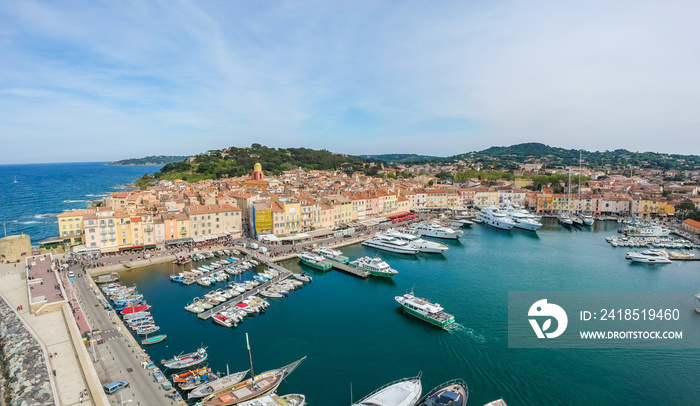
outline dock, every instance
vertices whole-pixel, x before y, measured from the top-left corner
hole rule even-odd
[[[333,268],[340,271],[357,277],[364,278],[369,277],[369,272],[364,271],[356,267],[351,266],[346,263],[341,263],[334,261],[330,261]]]
[[[279,274],[270,280],[261,284],[254,288],[230,299],[210,309],[198,314],[199,319],[207,320],[219,312],[237,304],[249,296],[258,294],[261,291],[266,289],[273,284],[287,279],[292,276],[292,272],[289,270],[275,263],[264,257],[257,257],[253,255],[245,249],[238,247],[239,251],[246,255],[246,259],[254,259],[264,265],[279,272]]]

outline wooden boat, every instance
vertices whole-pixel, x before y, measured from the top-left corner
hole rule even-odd
[[[168,360],[161,360],[161,363],[166,367],[170,369],[181,369],[190,367],[201,363],[205,361],[208,356],[206,352],[206,348],[199,348],[198,350],[192,353],[178,355]]]
[[[155,325],[150,325],[145,327],[136,329],[136,334],[139,335],[147,335],[159,331],[160,327]]]
[[[443,383],[429,392],[419,400],[416,406],[433,406],[437,405],[442,406],[464,406],[467,404],[468,396],[468,389],[466,383],[460,379],[456,379]]]
[[[159,343],[165,340],[167,336],[165,335],[156,335],[158,336],[150,337],[151,338],[147,337],[145,339],[141,340],[141,344],[144,345],[150,345],[154,344]]]
[[[139,306],[131,306],[123,308],[120,313],[124,315],[134,313],[146,311],[151,308],[150,307],[149,305],[143,305]]]
[[[209,395],[196,405],[213,406],[227,406],[238,405],[249,400],[257,398],[269,394],[274,393],[284,378],[296,369],[306,358],[306,356],[288,365],[281,368],[268,371],[256,376],[253,371],[252,355],[250,349],[247,332],[246,335],[247,347],[251,364],[251,374],[253,377],[224,390],[218,391]]]
[[[216,392],[224,390],[233,386],[241,382],[249,370],[245,371],[237,372],[233,374],[228,374],[225,376],[213,381],[204,383],[194,388],[188,395],[189,400],[202,398]]]
[[[302,406],[306,405],[305,396],[298,394],[294,394],[279,396],[275,394],[269,394],[264,396],[256,398],[252,400],[244,402],[239,404],[239,406]]]
[[[191,370],[177,374],[172,374],[171,377],[174,382],[185,382],[194,378],[198,376],[205,375],[211,372],[211,369],[207,367],[203,367],[197,369]]]
[[[203,384],[209,383],[209,382],[217,380],[219,377],[217,374],[210,372],[203,375],[197,376],[185,382],[183,382],[178,385],[181,390],[186,391],[191,390]]]

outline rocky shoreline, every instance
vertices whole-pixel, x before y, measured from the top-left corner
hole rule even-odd
[[[7,304],[4,300],[0,300],[0,359],[2,384],[0,404],[8,406],[47,406],[55,404],[46,360],[42,349],[34,336],[30,333],[17,315]]]

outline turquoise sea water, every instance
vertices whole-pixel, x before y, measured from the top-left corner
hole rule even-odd
[[[33,246],[44,238],[57,237],[58,232],[55,215],[74,209],[83,209],[93,200],[125,188],[124,184],[133,182],[145,173],[153,173],[159,170],[161,166],[110,166],[103,162],[91,163],[67,163],[12,165],[0,165],[0,227],[5,223],[7,234],[11,235],[23,233],[31,236]]]
[[[549,221],[538,233],[496,230],[475,225],[460,241],[451,243],[445,255],[421,255],[415,258],[383,252],[377,253],[400,273],[391,280],[360,279],[335,271],[319,273],[292,260],[282,263],[292,270],[302,269],[316,276],[314,282],[282,299],[270,299],[271,305],[267,312],[247,320],[234,329],[226,329],[187,313],[183,308],[194,296],[201,296],[210,289],[169,283],[168,276],[175,268],[170,264],[122,273],[122,283],[135,284],[153,306],[152,313],[168,339],[163,343],[146,348],[154,361],[196,349],[201,343],[209,347],[211,367],[223,371],[228,364],[231,371],[249,369],[244,335],[249,332],[256,373],[289,363],[305,355],[309,358],[280,386],[280,393],[305,393],[310,405],[335,406],[350,405],[351,390],[355,401],[386,382],[423,372],[424,392],[451,378],[463,378],[470,387],[469,405],[480,405],[503,396],[509,405],[683,405],[700,403],[700,391],[696,383],[700,350],[578,349],[509,349],[507,333],[507,300],[509,291],[535,290],[668,291],[696,290],[700,285],[699,263],[675,263],[663,266],[640,266],[624,259],[624,248],[612,248],[603,237],[615,234],[618,223],[597,222],[593,230],[567,230]],[[458,321],[447,332],[403,314],[394,299],[415,285],[415,294],[439,302]],[[341,249],[351,258],[375,254],[375,250],[356,245]]]

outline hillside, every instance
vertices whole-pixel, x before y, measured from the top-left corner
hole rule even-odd
[[[150,156],[142,158],[135,158],[122,160],[108,163],[107,165],[164,165],[170,163],[186,160],[187,156],[169,156],[159,155],[157,156]]]
[[[404,163],[415,162],[436,161],[444,159],[443,157],[421,155],[415,154],[381,154],[379,155],[359,155],[359,157],[390,163]]]
[[[203,179],[213,179],[225,177],[235,177],[250,174],[255,163],[260,163],[264,172],[268,174],[279,175],[284,171],[293,170],[299,167],[311,170],[333,170],[341,168],[348,171],[362,169],[369,160],[354,156],[330,152],[326,150],[316,150],[305,148],[271,148],[254,143],[251,147],[238,148],[232,147],[221,150],[213,150],[196,156],[188,160],[166,164],[154,177],[167,180],[180,179],[192,182]]]

